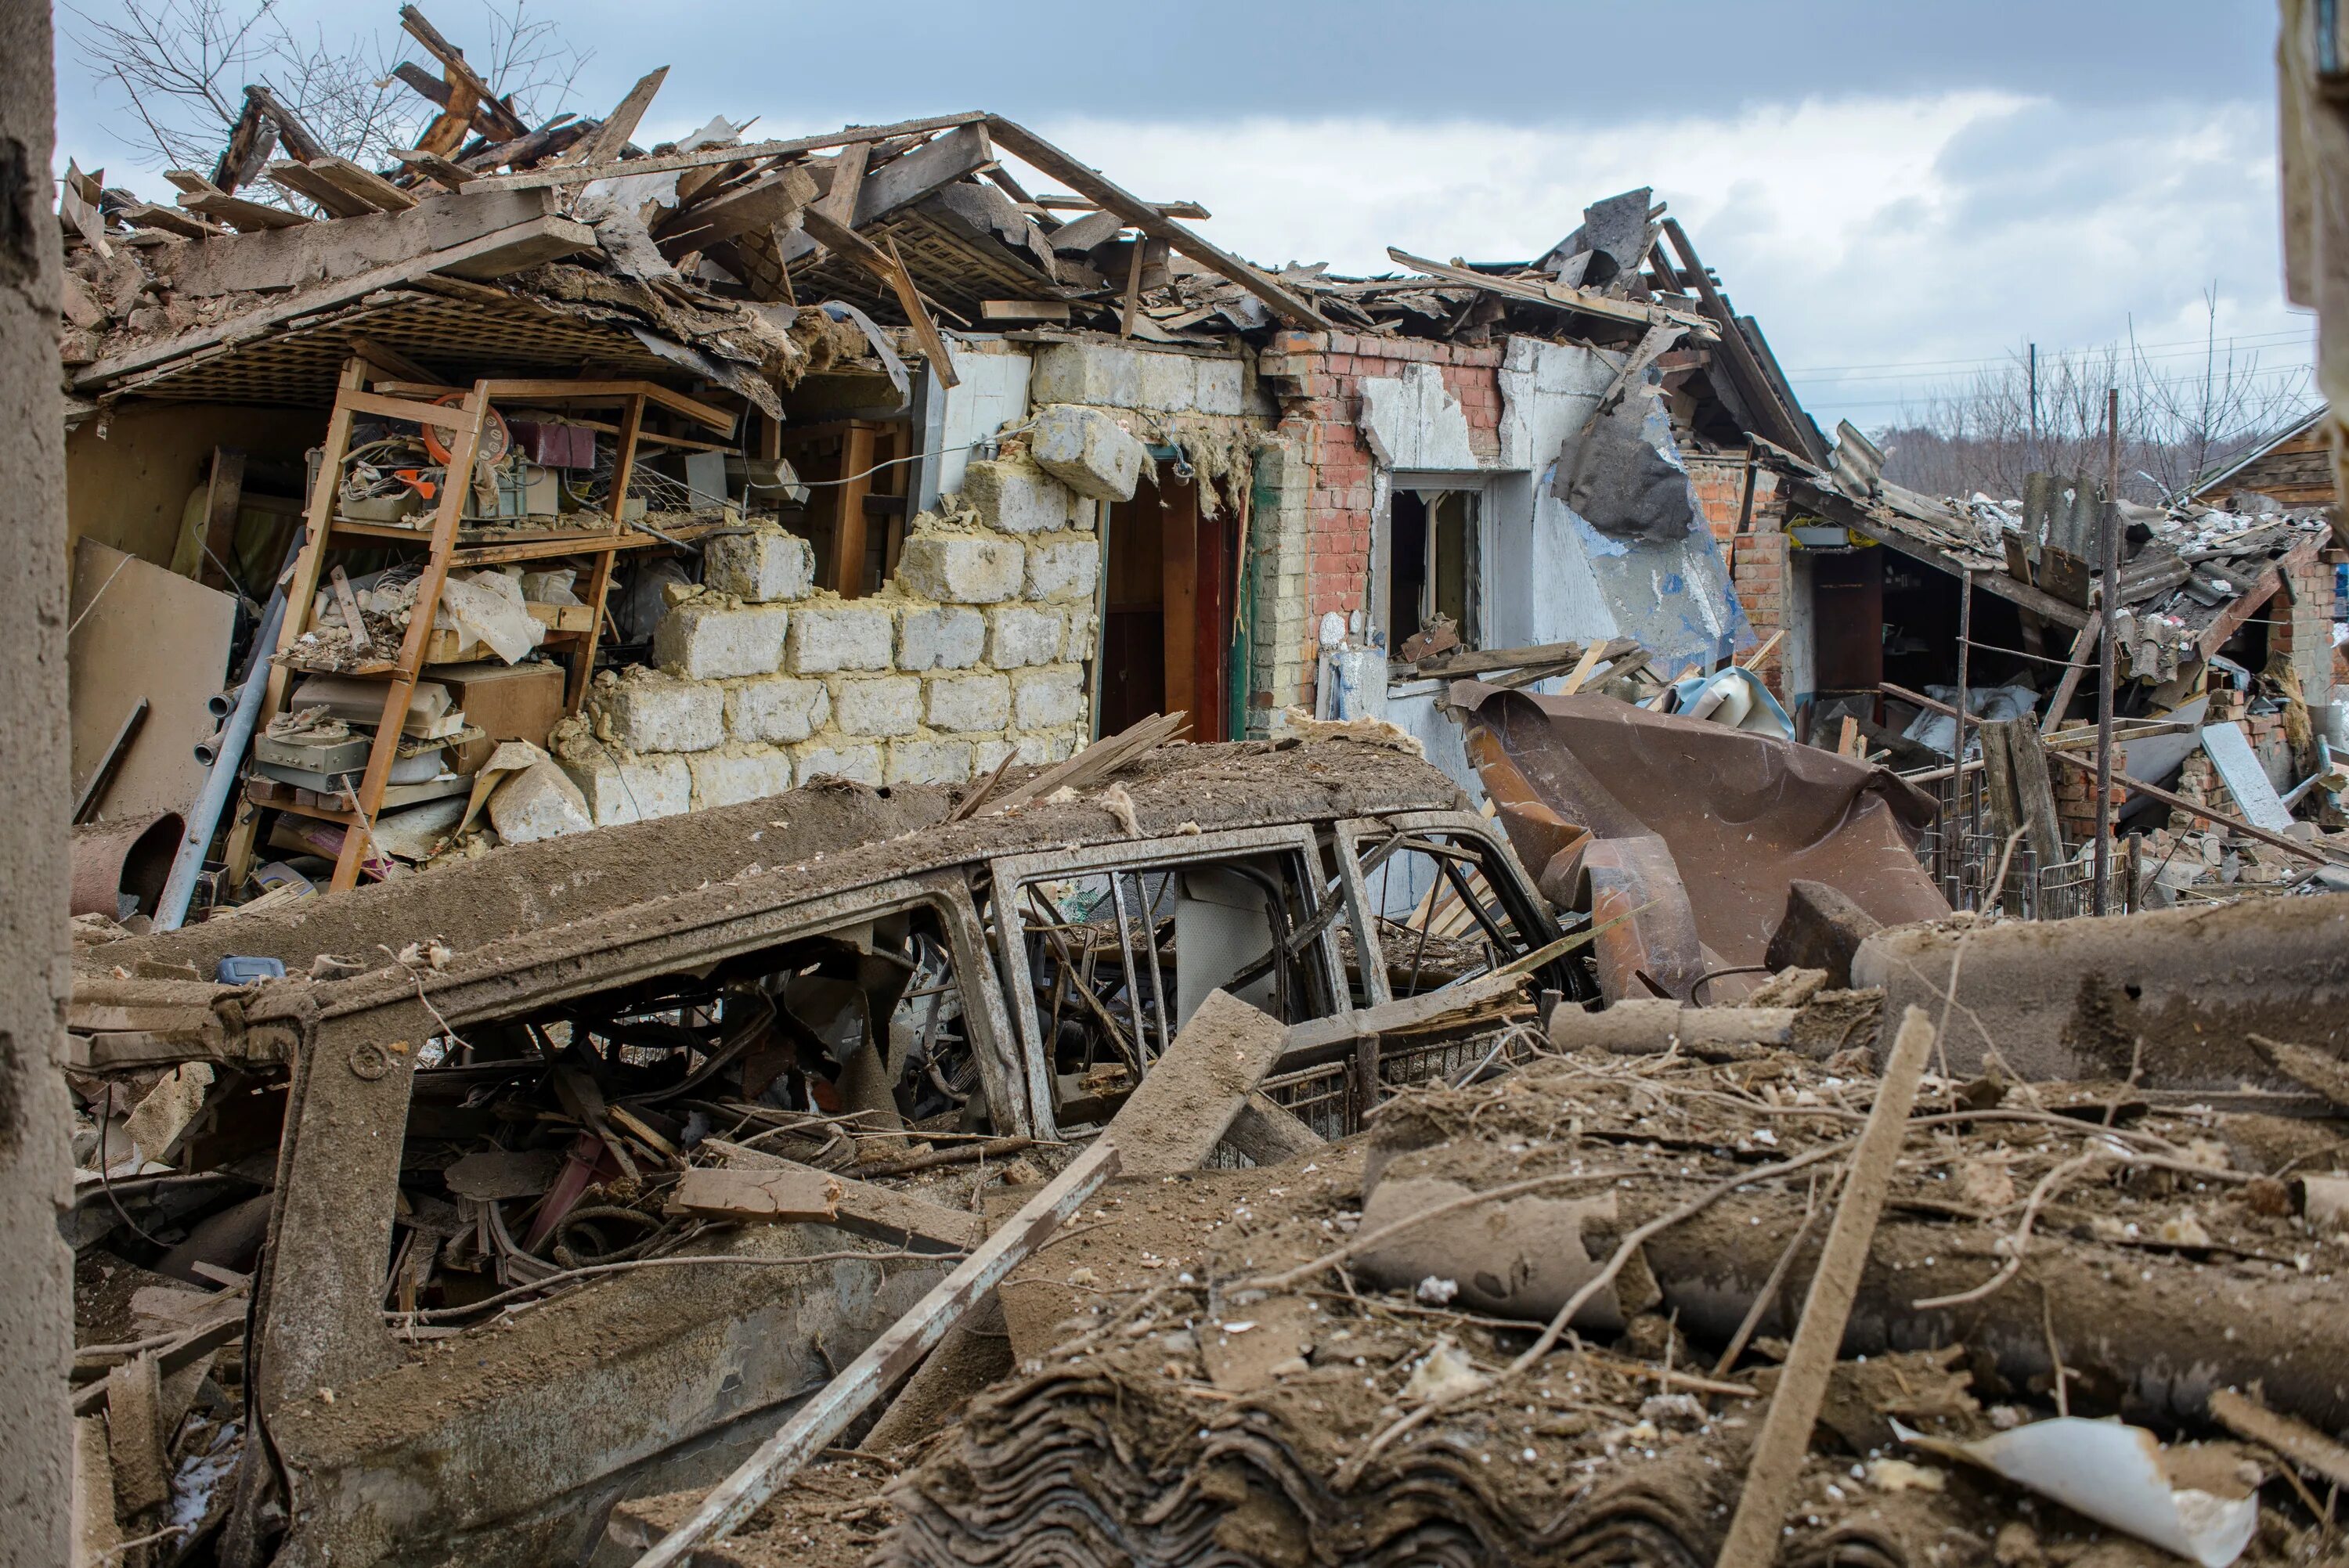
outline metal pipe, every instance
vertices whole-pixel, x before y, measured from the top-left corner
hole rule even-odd
[[[1171,1048],[1172,1022],[1165,1001],[1155,923],[1155,903],[1150,899],[1143,873],[1138,871],[1133,873],[1139,912],[1139,923],[1147,938],[1153,999],[1158,1016],[1161,1057]],[[1169,872],[1161,888],[1161,897],[1171,888],[1174,873]]]
[[[2100,511],[2100,677],[2096,754],[2095,835],[2093,861],[2092,913],[2099,916],[2108,913],[2112,808],[2112,739],[2117,673],[2115,645],[2115,629],[2121,531],[2117,502],[2118,457],[2118,389],[2107,388],[2107,483],[2105,503]]]
[[[1954,760],[1961,765],[1965,760],[1970,697],[1970,675],[1971,624],[1973,583],[1971,567],[1961,567],[1961,624],[1960,628],[1956,680]],[[1962,883],[1965,865],[1978,830],[1977,793],[1961,772],[1954,803],[1956,853],[1952,867]]]
[[[234,707],[222,725],[205,779],[187,819],[186,828],[154,916],[155,930],[178,930],[184,923],[205,853],[230,796],[254,729],[272,667],[268,655],[274,649],[287,606],[286,586],[282,577],[267,603],[254,638],[254,653]]]
[[[1149,1064],[1148,1037],[1142,1014],[1142,1003],[1130,937],[1128,933],[1123,883],[1118,874],[1112,871],[1108,875],[1119,947],[1126,981],[1126,992],[1138,1068],[1146,1072]]]

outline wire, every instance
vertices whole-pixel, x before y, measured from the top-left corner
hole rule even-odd
[[[992,435],[968,443],[885,460],[860,473],[829,480],[799,480],[800,484],[808,488],[831,488],[847,484],[866,478],[887,468],[925,459],[941,457],[949,452],[970,450],[1030,428],[1033,420],[1026,423],[997,431]]]
[[[1819,374],[1862,370],[1943,367],[2009,363],[2014,356],[2012,351],[2002,356],[1966,358],[1876,362],[1790,367],[1785,373],[1793,378]],[[2213,340],[2177,340],[2136,346],[2141,349],[2183,349],[2199,351],[2214,344],[2232,347],[2240,344],[2256,345],[2270,342],[2313,341],[2313,331],[2280,330],[2270,333],[2240,335]],[[2117,345],[2106,344],[2089,348],[2048,349],[2040,357],[2054,361],[2064,356],[2096,352]]]

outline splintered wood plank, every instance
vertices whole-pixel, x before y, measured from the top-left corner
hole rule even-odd
[[[1126,1175],[1140,1177],[1171,1175],[1197,1169],[1226,1135],[1251,1094],[1281,1055],[1287,1037],[1285,1026],[1263,1011],[1218,989],[1209,995],[1114,1116],[1101,1140],[1118,1148]]]
[[[874,1239],[905,1245],[922,1245],[968,1253],[986,1238],[987,1228],[982,1216],[946,1206],[913,1192],[854,1177],[833,1175],[783,1157],[713,1139],[700,1146],[719,1155],[728,1167],[740,1170],[797,1172],[806,1177],[829,1176],[838,1188],[837,1211],[829,1222],[837,1228]]]
[[[761,1222],[830,1222],[837,1216],[843,1186],[836,1177],[809,1169],[752,1170],[691,1168],[684,1172],[667,1198],[667,1212],[672,1216]]]
[[[482,178],[479,173],[454,163],[443,154],[423,148],[402,150],[394,155],[399,161],[450,191],[460,191],[469,183]]]
[[[1901,1147],[1920,1082],[1937,1034],[1923,1010],[1911,1006],[1904,1016],[1856,1150],[1801,1313],[1790,1351],[1754,1449],[1740,1499],[1717,1561],[1718,1568],[1766,1568],[1777,1559],[1785,1518],[1794,1503],[1815,1424],[1825,1398]]]
[[[399,13],[402,28],[429,52],[440,66],[452,90],[461,88],[479,98],[481,112],[492,121],[496,130],[510,138],[521,138],[530,130],[511,108],[499,99],[488,83],[465,61],[462,52],[441,35],[414,5],[402,5]]]
[[[267,165],[266,177],[283,189],[312,201],[331,218],[347,218],[364,216],[382,209],[353,195],[305,163],[293,160],[283,160]]]
[[[357,164],[340,156],[310,160],[306,168],[357,200],[366,201],[378,210],[387,211],[407,211],[418,205],[418,197]]]
[[[800,1408],[764,1445],[709,1494],[693,1514],[637,1561],[635,1568],[680,1568],[705,1542],[722,1538],[750,1517],[781,1486],[936,1346],[957,1322],[1121,1169],[1117,1147],[1102,1139],[1089,1148],[1008,1220],[1001,1228]]]
[[[557,164],[595,163],[616,158],[626,146],[670,68],[663,65],[639,79],[596,130],[554,160]]]

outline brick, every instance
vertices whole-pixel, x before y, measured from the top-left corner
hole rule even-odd
[[[1070,528],[1076,500],[1073,492],[1034,463],[1019,456],[970,462],[967,467],[961,493],[964,502],[977,510],[988,527],[1017,535],[1057,531]]]
[[[598,719],[597,733],[625,750],[635,752],[693,752],[719,746],[724,737],[724,689],[717,686],[680,680],[649,672],[631,672],[631,677],[595,690],[589,703]]]
[[[1030,606],[1005,606],[988,611],[988,629],[987,661],[999,668],[1008,669],[1053,663],[1061,657],[1067,622],[1062,612]]]
[[[695,810],[708,810],[783,793],[793,787],[794,769],[792,754],[777,748],[731,748],[697,754],[688,759]]]
[[[934,739],[895,740],[888,744],[885,777],[889,784],[945,784],[964,781],[972,776],[972,747],[969,741]]]
[[[987,635],[987,618],[977,610],[948,606],[934,608],[909,608],[900,612],[896,662],[898,669],[912,672],[940,668],[967,668],[978,663],[983,656]]]
[[[733,605],[694,601],[671,609],[656,625],[653,642],[654,659],[666,673],[691,680],[713,680],[772,673],[781,663],[791,613],[781,605]]]
[[[806,604],[793,611],[785,647],[785,667],[794,674],[809,675],[854,670],[885,670],[891,667],[895,639],[895,615],[889,604],[871,601],[836,602]]]
[[[704,583],[720,593],[754,603],[800,600],[811,592],[813,577],[813,555],[808,542],[779,528],[761,527],[746,533],[719,535],[709,541],[704,551]]]
[[[1104,500],[1131,500],[1148,454],[1145,447],[1108,415],[1094,407],[1057,404],[1039,409],[1031,419],[1030,450],[1037,464],[1080,496]]]
[[[1074,724],[1084,717],[1086,700],[1081,669],[1071,665],[1020,673],[1012,679],[1015,727],[1025,732]]]
[[[925,681],[925,720],[931,728],[947,731],[1001,731],[1010,723],[1010,682],[1002,675],[978,674],[930,677]]]
[[[802,741],[826,723],[830,709],[829,694],[822,681],[777,676],[729,686],[724,700],[726,729],[735,740],[751,743]]]
[[[583,756],[564,758],[564,769],[582,793],[596,827],[658,819],[688,811],[692,806],[692,781],[686,757],[676,755],[630,756],[598,748]]]
[[[1092,539],[1029,545],[1026,555],[1025,592],[1028,598],[1042,600],[1092,599],[1095,593],[1101,557],[1099,544]]]
[[[488,799],[488,814],[502,841],[509,844],[523,844],[590,830],[595,825],[583,793],[561,767],[551,758],[543,758],[501,782]]]
[[[845,779],[877,787],[884,782],[883,746],[875,742],[810,741],[792,748],[799,780],[802,786],[823,778]]]
[[[957,603],[987,604],[1017,597],[1020,593],[1025,562],[1023,551],[1018,541],[979,534],[931,532],[916,534],[905,542],[898,564],[897,579],[905,589],[925,597]]]
[[[922,682],[915,676],[842,676],[832,682],[833,720],[843,734],[860,737],[895,736],[913,732],[920,724]]]

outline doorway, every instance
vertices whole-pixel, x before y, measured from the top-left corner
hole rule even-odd
[[[1101,696],[1096,714],[1097,735],[1113,734],[1154,713],[1186,711],[1191,738],[1201,742],[1227,739],[1227,690],[1233,614],[1231,510],[1224,506],[1212,517],[1203,513],[1197,481],[1145,474],[1131,501],[1111,503],[1103,517],[1106,580],[1101,635]]]

